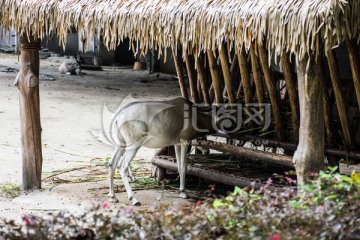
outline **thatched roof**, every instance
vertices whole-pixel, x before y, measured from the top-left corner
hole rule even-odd
[[[153,40],[158,49],[173,46],[180,42],[185,49],[190,49],[196,53],[200,50],[216,50],[224,40],[231,46],[238,50],[244,46],[248,49],[252,40],[262,44],[265,39],[266,46],[278,55],[285,48],[301,57],[306,53],[318,50],[318,40],[323,43],[326,50],[336,46],[347,38],[359,38],[360,18],[360,0],[354,0],[187,0],[20,0],[0,0],[0,24],[8,29],[12,28],[22,33],[30,33],[40,36],[47,35],[55,31],[62,42],[65,42],[69,30],[73,27],[87,34],[98,29],[103,36],[104,41],[109,48],[113,48],[126,37],[138,41],[142,52],[152,46]]]

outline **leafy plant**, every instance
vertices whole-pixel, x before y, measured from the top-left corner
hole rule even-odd
[[[39,216],[29,215],[23,217],[24,223],[19,225],[9,221],[0,222],[0,238],[11,239],[70,239],[89,238],[91,234],[96,234],[96,239],[213,239],[269,239],[273,240],[288,239],[360,239],[360,205],[359,176],[355,171],[350,177],[335,173],[336,169],[331,169],[327,172],[310,173],[308,184],[301,186],[298,190],[288,188],[271,191],[266,187],[258,191],[236,187],[232,193],[221,199],[216,199],[211,202],[196,202],[194,206],[181,208],[171,208],[164,206],[142,210],[130,207],[119,210],[111,209],[107,203],[95,206],[89,211],[77,214],[67,212],[51,213]],[[146,179],[143,184],[152,183]]]
[[[6,185],[1,185],[0,188],[1,193],[5,195],[7,197],[14,198],[20,195],[21,191],[21,185],[9,184],[4,184]]]

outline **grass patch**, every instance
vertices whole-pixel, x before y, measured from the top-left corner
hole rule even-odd
[[[0,189],[1,195],[6,196],[4,197],[14,198],[20,195],[22,189],[21,185],[13,184],[3,184],[5,185],[0,185]]]

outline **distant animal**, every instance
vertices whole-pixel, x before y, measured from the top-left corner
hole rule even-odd
[[[129,199],[133,205],[139,205],[140,203],[134,196],[129,180],[132,176],[129,166],[135,155],[141,146],[152,148],[159,148],[174,145],[180,179],[180,196],[183,198],[188,198],[185,189],[186,156],[189,141],[196,138],[209,134],[215,133],[214,123],[215,119],[212,115],[208,108],[194,107],[190,101],[180,97],[166,101],[138,102],[133,102],[118,110],[114,115],[111,122],[109,135],[102,131],[107,142],[116,147],[111,159],[108,164],[110,173],[109,172],[110,183],[109,196],[113,202],[117,202],[114,192],[114,176],[116,168],[118,166]]]
[[[59,66],[59,72],[62,74],[76,75],[80,75],[81,70],[79,62],[75,59],[65,59],[63,63]]]

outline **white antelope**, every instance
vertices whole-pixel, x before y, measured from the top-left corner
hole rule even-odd
[[[120,109],[114,115],[110,125],[110,134],[103,133],[106,140],[116,147],[109,164],[109,171],[110,185],[109,196],[113,202],[117,202],[114,192],[114,176],[116,167],[118,167],[129,198],[133,205],[138,205],[141,203],[135,198],[128,178],[132,176],[129,166],[130,163],[141,146],[152,148],[159,148],[174,145],[180,179],[180,196],[187,199],[187,194],[185,189],[186,155],[189,141],[195,138],[216,132],[214,129],[214,119],[211,113],[202,111],[203,108],[196,107],[189,101],[181,97],[166,101],[137,102],[131,103]]]

